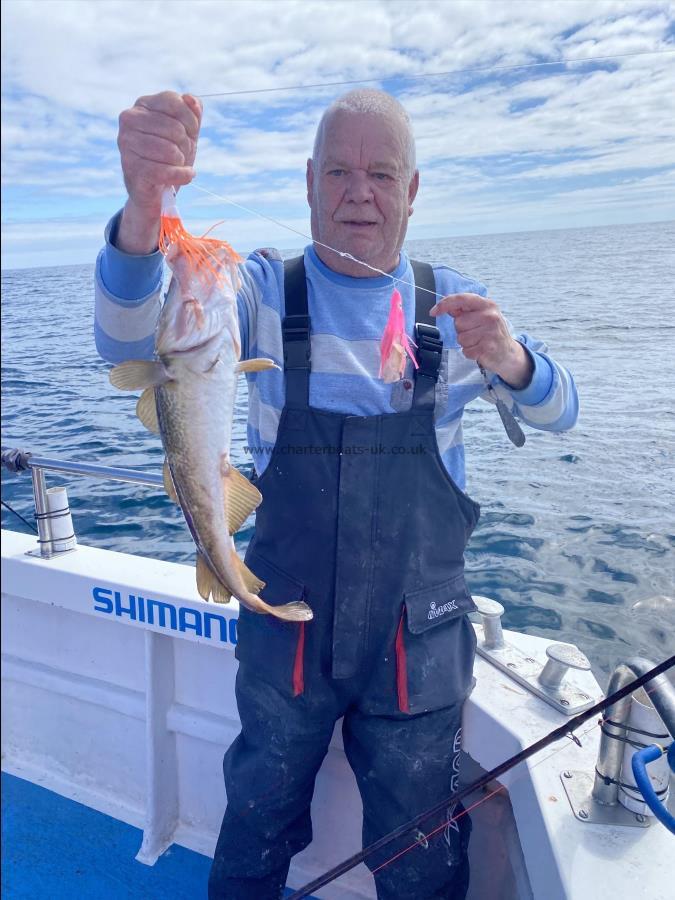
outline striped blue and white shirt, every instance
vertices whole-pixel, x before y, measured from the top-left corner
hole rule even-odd
[[[311,245],[304,250],[311,332],[310,406],[349,415],[373,415],[403,411],[411,406],[413,382],[412,362],[400,382],[385,384],[379,378],[380,342],[389,314],[392,286],[391,277],[355,278],[335,273],[322,262]],[[96,262],[95,344],[104,360],[114,363],[153,356],[155,327],[161,306],[163,283],[163,258],[159,252],[145,256],[131,256],[116,249],[109,239],[119,222],[116,216],[106,230],[106,244]],[[237,298],[243,358],[270,357],[283,368],[281,321],[284,314],[283,261],[277,250],[254,251],[241,265],[242,287]],[[487,395],[485,382],[475,362],[464,357],[458,344],[452,317],[444,314],[436,320],[444,342],[442,366],[436,389],[436,434],[441,455],[448,472],[462,490],[466,485],[462,423],[463,408],[475,398]],[[572,375],[547,354],[547,345],[524,334],[513,334],[531,354],[535,369],[530,384],[522,390],[513,390],[493,373],[486,373],[496,392],[522,422],[540,430],[563,431],[574,426],[578,413],[578,398]],[[274,369],[247,375],[249,393],[248,442],[259,475],[269,462],[285,397],[284,372]],[[433,266],[438,297],[469,291],[487,297],[484,285],[446,266]],[[402,251],[398,267],[392,274],[402,295],[407,331],[411,339],[415,316],[414,278],[408,257]]]

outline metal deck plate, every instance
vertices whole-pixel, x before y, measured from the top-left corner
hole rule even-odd
[[[575,715],[589,708],[602,698],[599,692],[597,697],[592,697],[574,683],[574,672],[568,672],[562,684],[556,688],[547,688],[539,682],[538,677],[544,667],[544,663],[528,655],[506,640],[503,647],[488,650],[483,646],[484,634],[482,625],[473,623],[478,641],[477,652],[486,659],[523,687],[568,716]]]
[[[580,821],[587,823],[613,826],[647,828],[655,819],[628,810],[618,802],[612,806],[601,805],[592,798],[592,793],[594,778],[586,772],[580,771],[566,771],[561,774],[561,781],[575,817]]]

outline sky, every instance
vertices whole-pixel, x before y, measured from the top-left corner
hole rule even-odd
[[[421,184],[408,234],[410,239],[675,220],[675,51],[675,5],[671,2],[495,0],[271,0],[2,0],[2,269],[94,263],[108,218],[126,201],[116,141],[119,114],[139,97],[168,89],[202,95],[254,90],[258,92],[205,98],[195,184],[181,190],[178,204],[187,227],[197,233],[220,221],[215,233],[243,253],[257,246],[302,247],[306,239],[261,217],[268,216],[304,234],[310,233],[304,174],[318,120],[328,104],[351,86],[297,87],[350,80],[391,91],[409,111],[416,137]],[[223,197],[252,209],[241,211]]]

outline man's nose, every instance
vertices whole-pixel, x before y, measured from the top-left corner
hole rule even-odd
[[[370,184],[367,172],[359,170],[354,170],[349,173],[347,188],[347,199],[357,203],[372,201],[373,195],[372,188]]]

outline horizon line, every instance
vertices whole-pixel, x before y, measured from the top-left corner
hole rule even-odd
[[[652,225],[671,223],[675,224],[675,218],[669,218],[644,221],[616,222],[609,224],[564,226],[522,230],[523,229],[505,231],[487,232],[476,232],[457,234],[440,234],[429,237],[408,238],[404,241],[403,250],[407,243],[442,240],[451,240],[457,238],[488,237],[498,237],[507,235],[530,234],[539,234],[551,232],[591,229]],[[35,265],[17,266],[10,268],[0,267],[0,273],[60,268],[79,267],[87,265],[95,266],[96,260],[91,261],[46,265]],[[294,247],[275,247],[281,251],[288,251],[305,249],[295,245]],[[247,256],[259,249],[257,247],[245,251],[241,251],[241,255]]]

